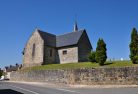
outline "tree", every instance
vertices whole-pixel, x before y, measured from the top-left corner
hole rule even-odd
[[[3,72],[0,68],[0,78],[2,76]]]
[[[130,48],[130,57],[131,61],[135,64],[138,64],[138,36],[136,28],[133,28],[131,35],[131,41],[129,46]]]
[[[106,45],[103,39],[99,39],[97,43],[96,53],[95,58],[97,63],[99,63],[99,65],[104,65],[105,62],[107,58],[106,49],[107,51],[106,46]]]
[[[96,62],[95,57],[96,52],[94,51],[90,53],[88,57],[90,62]]]

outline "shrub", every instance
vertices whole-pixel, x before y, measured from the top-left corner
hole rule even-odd
[[[88,57],[90,62],[96,62],[95,57],[96,52],[94,51],[90,53]]]
[[[133,64],[138,64],[138,55],[137,55],[133,57]]]

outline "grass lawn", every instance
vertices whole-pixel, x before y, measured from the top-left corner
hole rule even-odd
[[[61,64],[51,64],[40,66],[39,66],[28,68],[22,69],[25,70],[44,70],[59,69],[70,69],[85,68],[89,68],[104,67],[118,67],[133,66],[138,66],[138,64],[132,64],[132,62],[130,61],[115,61],[113,62],[106,62],[104,66],[99,66],[99,64],[98,63],[90,62],[85,62],[75,63]]]

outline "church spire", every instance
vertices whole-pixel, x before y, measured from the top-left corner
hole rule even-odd
[[[77,22],[75,20],[74,28],[74,32],[78,31],[78,29]]]

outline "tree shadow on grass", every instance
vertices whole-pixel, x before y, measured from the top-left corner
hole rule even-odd
[[[9,89],[2,89],[1,91],[0,89],[0,94],[22,94],[24,93],[20,93],[20,92]]]

